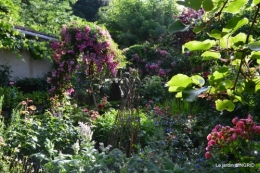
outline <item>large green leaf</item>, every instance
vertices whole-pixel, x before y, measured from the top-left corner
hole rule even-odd
[[[198,41],[191,41],[183,45],[183,48],[187,48],[191,51],[205,50],[209,50],[213,45],[215,45],[216,42],[212,40],[206,40],[202,42]]]
[[[218,29],[215,29],[211,30],[211,31],[208,35],[211,37],[218,39],[219,39],[226,35],[227,33],[219,31]]]
[[[260,51],[255,52],[257,51],[252,51],[250,57],[252,59],[260,59]]]
[[[256,51],[252,51],[250,57],[252,59],[257,59],[257,63],[260,64],[260,51],[254,52]]]
[[[242,44],[246,42],[247,35],[243,33],[240,33],[238,34],[234,37],[231,37],[230,41],[237,46],[240,45],[244,45]]]
[[[192,77],[191,75],[192,82],[197,85],[203,86],[205,83],[205,82],[204,78],[198,75],[193,75]]]
[[[219,40],[220,47],[226,49],[230,48],[231,47],[230,38],[231,40],[230,35],[231,34],[228,34],[226,35]]]
[[[228,100],[221,100],[219,99],[215,101],[216,105],[216,109],[219,111],[228,110],[226,111],[232,112],[234,110],[235,106],[235,105],[232,101]]]
[[[167,84],[169,87],[169,92],[176,92],[181,91],[187,87],[192,84],[192,79],[189,77],[185,75],[181,74],[176,74],[178,75],[173,76],[170,81],[167,82]]]
[[[192,102],[197,100],[199,95],[203,92],[207,91],[209,88],[210,87],[202,87],[204,88],[196,89],[191,88],[185,89],[182,91],[182,98],[187,101]]]
[[[222,79],[227,76],[229,69],[226,67],[221,67],[221,68],[214,72],[212,75],[210,80],[217,80]]]
[[[253,79],[253,80],[255,83],[255,92],[258,92],[260,89],[260,76],[258,76]]]
[[[228,89],[233,87],[234,85],[234,83],[229,79],[225,80],[222,84],[224,85],[225,89]]]
[[[215,52],[208,51],[204,52],[201,56],[204,58],[201,60],[207,60],[218,59],[222,56],[221,55],[219,52]]]
[[[195,26],[193,30],[193,32],[195,32],[197,34],[201,32],[201,31],[205,29],[205,26]]]
[[[236,17],[232,17],[228,22],[226,26],[224,26],[226,27],[222,29],[222,32],[229,32],[233,33],[238,29],[244,25],[248,24],[249,20],[246,18]]]
[[[229,6],[226,6],[223,10],[223,12],[228,12],[234,14],[238,13],[247,2],[249,0],[233,0],[235,1],[231,1],[228,5]]]
[[[248,46],[252,51],[260,51],[260,41],[256,41],[258,42],[249,43]]]
[[[185,25],[179,20],[176,21],[169,26],[168,31],[173,34],[173,33],[182,32],[186,31],[189,27],[189,25]]]
[[[210,11],[214,8],[214,4],[213,4],[212,0],[204,0],[202,6],[203,4],[203,9],[206,11]]]
[[[186,0],[184,1],[178,1],[176,2],[180,5],[184,5],[183,6],[191,8],[197,10],[199,10],[202,4],[202,0]]]
[[[253,0],[254,5],[256,5],[260,3],[260,0]]]

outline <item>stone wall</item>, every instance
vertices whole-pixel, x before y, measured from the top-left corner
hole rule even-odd
[[[42,60],[35,60],[32,58],[30,56],[29,52],[26,52],[26,51],[19,53],[23,56],[20,58],[18,58],[18,56],[10,51],[6,50],[0,49],[0,65],[3,65],[7,64],[11,66],[12,71],[13,71],[11,75],[13,80],[14,79],[17,77],[20,78],[26,78],[24,77],[30,78],[34,78],[41,77],[48,72],[51,71],[52,64],[51,60],[46,60],[48,59]]]

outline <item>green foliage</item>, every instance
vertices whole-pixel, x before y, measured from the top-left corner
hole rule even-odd
[[[93,139],[98,142],[103,142],[106,146],[108,143],[109,135],[111,132],[113,128],[116,118],[118,112],[116,110],[112,109],[113,110],[108,111],[104,114],[100,116],[93,122],[94,128],[94,132]]]
[[[19,2],[16,0],[2,0],[0,6],[0,19],[9,19],[16,20],[18,17],[18,6],[16,6],[16,2],[17,3]]]
[[[208,81],[204,84],[209,85],[203,87],[204,82],[199,85],[192,82],[191,77],[186,76],[179,74],[173,77],[168,83],[170,92],[178,92],[176,96],[181,97],[189,102],[195,100],[198,96],[216,100],[216,106],[217,110],[222,111],[224,110],[231,111],[235,110],[235,103],[240,102],[245,105],[242,93],[259,93],[259,77],[257,68],[259,47],[258,36],[252,35],[252,31],[257,27],[256,21],[259,14],[260,5],[253,4],[250,6],[246,0],[241,0],[239,1],[214,1],[212,6],[212,2],[208,1],[203,1],[203,6],[211,6],[206,13],[198,27],[206,28],[217,16],[221,17],[226,13],[230,13],[234,15],[222,26],[222,30],[216,29],[210,29],[208,36],[212,38],[201,41],[191,41],[183,45],[183,52],[190,51],[205,51],[201,55],[205,61],[215,61],[217,65],[212,68],[212,72],[208,77]],[[195,4],[190,1],[179,2],[188,7],[195,9],[202,5],[202,1]],[[239,14],[237,14],[243,10],[247,11],[250,10],[254,13],[252,17],[243,17]],[[250,25],[250,29],[245,33],[241,32],[241,28],[245,27],[246,25]],[[180,27],[178,25],[176,32],[184,29],[184,26]]]
[[[28,78],[27,77],[23,78],[16,78],[15,81],[14,85],[18,88],[19,88],[19,91],[21,91],[25,93],[31,93],[35,91],[45,92],[47,91],[49,86],[48,85],[45,77],[32,78]],[[44,97],[43,98],[44,100]]]
[[[73,21],[80,20],[77,17],[72,15],[72,9],[70,5],[70,4],[74,4],[76,2],[73,0],[67,0],[63,1],[55,0],[43,0],[45,1],[37,0],[28,0],[27,2],[23,1],[19,3],[20,7],[19,13],[20,17],[20,22],[25,26],[29,28],[49,34],[53,34],[58,35],[63,24],[71,23]]]
[[[51,50],[49,47],[49,42],[47,41],[40,41],[36,38],[31,39],[27,39],[24,34],[21,33],[14,27],[15,23],[11,21],[5,20],[0,20],[0,24],[1,28],[0,35],[1,40],[0,41],[0,48],[10,50],[14,53],[18,55],[18,57],[21,57],[20,53],[22,50],[26,50],[30,52],[32,57],[32,58],[37,59],[37,60],[50,58]]]
[[[194,61],[190,56],[182,54],[180,50],[169,45],[174,43],[172,43],[172,39],[176,39],[169,37],[167,34],[165,39],[158,43],[151,43],[147,42],[140,44],[133,45],[126,49],[124,53],[127,59],[130,63],[126,66],[133,68],[138,69],[140,75],[142,79],[147,76],[158,76],[162,77],[162,81],[178,73],[182,73],[189,74],[191,73],[193,69],[192,64],[197,65],[201,65],[201,62],[196,60],[196,56],[193,56]]]
[[[148,76],[143,79],[143,86],[140,90],[140,95],[143,96],[142,103],[143,101],[143,104],[149,103],[147,102],[151,100],[157,103],[161,101],[165,98],[166,94],[165,91],[166,93],[165,87],[164,89],[163,83],[161,77],[157,76]]]
[[[99,13],[100,18],[98,22],[103,24],[107,27],[115,41],[120,44],[121,47],[127,47],[134,44],[143,42],[151,38],[157,39],[160,35],[166,31],[166,27],[172,20],[172,15],[177,13],[175,2],[172,0],[168,1],[164,0],[163,1],[149,0],[142,1],[136,0],[123,0],[119,1],[114,0],[110,1],[108,6],[100,8]]]
[[[102,142],[106,145],[108,145],[109,136],[115,129],[116,128],[124,128],[120,126],[120,123],[116,122],[116,118],[118,115],[118,111],[113,109],[100,116],[94,121],[93,120],[94,130],[93,139],[97,142]],[[140,136],[140,141],[142,146],[146,144],[149,140],[149,136],[153,135],[154,133],[155,127],[153,119],[141,111],[139,114],[140,118],[140,131],[138,135]],[[130,114],[125,114],[127,115],[124,119],[125,122],[130,121],[131,117],[130,118]],[[123,126],[128,126],[124,122]],[[132,123],[132,125],[137,125],[136,123]]]
[[[25,99],[22,92],[19,92],[18,88],[12,86],[10,87],[0,87],[0,95],[5,95],[3,103],[3,108],[4,110],[8,110],[10,111],[18,105],[21,101]]]
[[[9,65],[0,65],[0,74],[1,78],[0,81],[0,85],[1,87],[8,86],[10,81],[12,70],[11,71],[11,66]]]
[[[107,2],[102,0],[79,0],[72,6],[73,10],[73,14],[81,18],[83,18],[87,20],[88,21],[94,22],[95,21],[98,19],[97,16],[98,11],[100,7],[107,5]]]

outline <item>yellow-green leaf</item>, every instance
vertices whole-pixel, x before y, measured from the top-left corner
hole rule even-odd
[[[191,78],[185,75],[181,74],[176,74],[178,75],[173,76],[170,81],[167,82],[167,84],[169,87],[169,92],[177,92],[181,91],[187,87],[192,84],[192,82]]]
[[[238,13],[241,9],[247,2],[249,0],[233,0],[235,1],[230,1],[230,2],[223,10],[223,12],[228,12],[234,14]]]
[[[201,56],[204,58],[201,60],[207,60],[218,59],[222,56],[221,55],[219,52],[215,52],[208,51],[204,52]]]
[[[186,48],[187,48],[191,51],[205,50],[209,50],[210,48],[216,44],[217,43],[213,40],[206,40],[202,42],[198,41],[191,41],[183,45],[183,49]]]
[[[228,100],[221,100],[219,99],[215,101],[216,105],[216,109],[219,111],[228,110],[226,111],[232,112],[234,110],[235,106],[235,105],[232,101]]]

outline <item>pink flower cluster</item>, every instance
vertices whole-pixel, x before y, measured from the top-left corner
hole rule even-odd
[[[236,116],[232,121],[234,127],[226,126],[216,125],[214,129],[212,131],[207,137],[208,143],[206,149],[205,158],[207,159],[211,158],[211,151],[214,146],[223,147],[229,143],[236,140],[237,140],[239,136],[241,139],[250,140],[254,134],[260,134],[260,126],[257,126],[255,122],[253,122],[252,115],[251,117],[250,113],[246,119],[240,119]]]
[[[195,20],[199,18],[204,14],[204,10],[202,9],[201,9],[197,11],[191,8],[184,8],[180,16],[179,15],[179,19],[180,19],[182,23],[187,25],[190,24],[195,18]]]
[[[67,28],[66,26],[62,26],[61,37],[61,41],[56,41],[51,43],[51,47],[53,51],[54,68],[51,74],[52,76],[47,78],[47,82],[51,84],[52,86],[50,91],[52,94],[57,93],[61,93],[72,87],[70,81],[72,74],[80,68],[80,66],[85,67],[85,71],[87,75],[93,75],[100,72],[105,68],[106,68],[115,76],[117,72],[116,68],[119,63],[119,61],[116,56],[117,48],[112,46],[112,40],[107,30],[95,25],[90,28],[89,26],[79,27],[72,26]]]
[[[171,70],[169,69],[164,69],[160,67],[162,63],[161,61],[158,61],[156,65],[155,63],[150,64],[146,64],[145,66],[146,72],[149,72],[149,75],[157,75],[161,77],[165,77],[167,74],[171,72]]]

